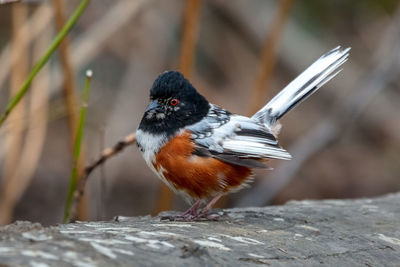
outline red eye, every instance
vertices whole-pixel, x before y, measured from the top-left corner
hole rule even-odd
[[[172,99],[171,98],[170,103],[172,106],[176,106],[178,104],[178,100],[176,99]]]

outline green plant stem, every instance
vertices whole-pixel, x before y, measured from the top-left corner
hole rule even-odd
[[[75,140],[73,160],[73,165],[70,180],[69,189],[66,201],[64,216],[64,223],[68,222],[70,218],[70,211],[72,203],[74,193],[76,189],[78,180],[78,165],[81,148],[81,146],[83,135],[86,114],[88,103],[92,73],[89,69],[86,74],[86,80],[82,100],[82,104],[78,126]]]
[[[11,98],[4,112],[0,116],[0,128],[11,112],[27,92],[32,82],[35,77],[47,62],[53,53],[67,34],[77,21],[84,11],[89,4],[90,0],[82,0],[72,15],[61,30],[54,39],[49,48],[44,55],[40,60],[33,68],[21,88],[15,96]]]

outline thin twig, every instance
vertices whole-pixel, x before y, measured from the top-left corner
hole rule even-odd
[[[136,143],[136,135],[137,134],[133,133],[116,143],[113,147],[105,149],[99,158],[91,164],[86,167],[83,175],[79,180],[78,186],[73,195],[74,199],[71,207],[70,216],[70,221],[75,221],[76,219],[77,206],[80,200],[83,195],[85,190],[85,186],[89,177],[93,170],[94,170],[99,166],[105,163],[109,159],[113,156],[121,152],[127,147],[131,145]]]
[[[107,187],[104,164],[103,166],[102,164],[100,167],[100,179],[99,186],[100,184],[99,197],[99,203],[97,206],[98,215],[98,219],[101,220],[105,219],[105,211],[107,192]],[[100,132],[100,136],[99,140],[100,144],[100,151],[104,151],[105,147],[105,131],[104,127],[101,127]]]

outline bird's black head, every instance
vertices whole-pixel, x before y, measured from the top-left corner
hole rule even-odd
[[[208,113],[209,107],[209,103],[203,96],[199,94],[187,79],[180,73],[176,71],[167,71],[158,76],[158,77],[154,82],[150,91],[150,102],[147,108],[139,126],[141,130],[155,134],[166,133],[167,135],[171,135],[184,127],[195,123],[201,120]]]

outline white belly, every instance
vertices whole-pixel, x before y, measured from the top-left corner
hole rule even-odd
[[[165,179],[164,174],[167,171],[161,167],[159,171],[154,168],[155,158],[156,155],[165,144],[168,139],[165,135],[159,134],[161,135],[155,135],[150,133],[144,132],[141,130],[137,130],[136,133],[137,142],[143,157],[147,164],[154,173],[168,186],[174,191],[176,192],[176,189]]]

